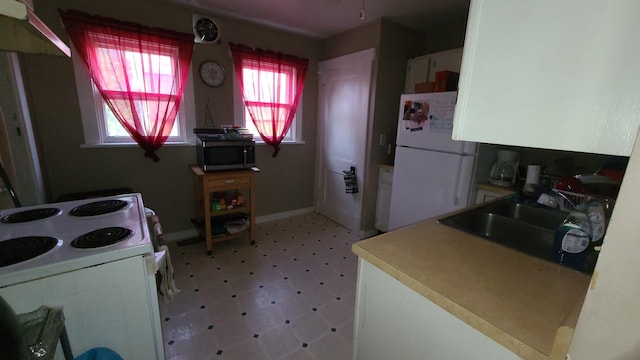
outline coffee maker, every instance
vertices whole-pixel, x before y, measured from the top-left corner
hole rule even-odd
[[[517,180],[517,176],[519,161],[519,153],[515,151],[501,149],[497,151],[497,160],[491,169],[489,183],[497,186],[508,187],[514,186]]]

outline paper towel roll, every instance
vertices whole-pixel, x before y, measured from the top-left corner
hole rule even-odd
[[[539,165],[529,165],[527,169],[526,182],[524,183],[529,184],[538,184],[540,176],[541,168]]]

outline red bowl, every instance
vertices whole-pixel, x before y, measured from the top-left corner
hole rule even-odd
[[[626,170],[622,169],[610,169],[606,168],[608,169],[602,169],[598,172],[602,175],[606,176],[616,183],[616,184],[620,185],[624,176]]]
[[[585,192],[584,186],[580,180],[574,177],[567,177],[559,179],[555,185],[555,189],[560,190],[567,191],[575,193],[579,193],[581,194]]]

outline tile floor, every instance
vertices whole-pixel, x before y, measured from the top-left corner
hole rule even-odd
[[[352,335],[357,263],[357,258],[351,251],[351,245],[359,239],[347,229],[318,214],[313,213],[257,225],[256,245],[250,245],[246,238],[216,244],[212,255],[207,257],[203,241],[181,247],[174,243],[169,245],[175,271],[176,285],[181,291],[171,303],[160,303],[166,360],[250,359],[350,359],[352,351]]]

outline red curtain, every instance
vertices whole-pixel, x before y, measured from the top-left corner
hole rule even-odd
[[[256,128],[264,142],[268,144],[274,148],[273,158],[279,154],[280,144],[291,127],[303,90],[308,66],[308,59],[303,59],[295,56],[259,49],[253,49],[245,45],[229,43],[233,60],[236,76],[242,92],[244,103]]]
[[[145,156],[157,162],[159,159],[156,152],[167,140],[176,119],[189,69],[193,50],[193,35],[158,29],[70,10],[60,12],[63,23],[75,47],[88,69],[90,75],[103,99],[120,123],[145,152]]]

